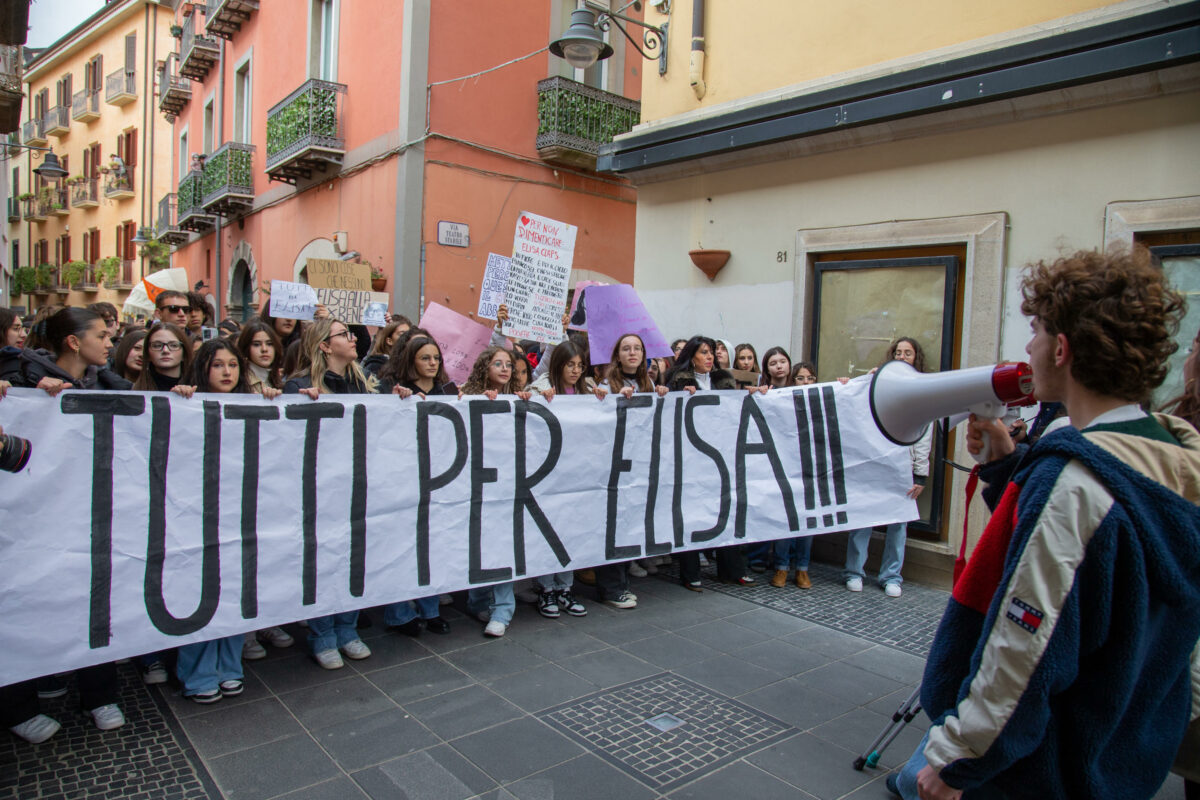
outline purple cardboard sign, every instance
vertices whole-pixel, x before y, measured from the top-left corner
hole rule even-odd
[[[575,286],[569,313],[570,319],[568,326],[568,330],[587,331],[587,303],[585,297],[585,290],[592,286],[611,285],[603,282],[585,280],[577,282]]]
[[[431,302],[420,319],[420,326],[431,333],[442,352],[444,368],[449,379],[460,385],[466,380],[478,355],[489,346],[492,329],[437,303]]]
[[[638,334],[645,343],[647,358],[668,357],[673,355],[669,344],[649,314],[632,286],[624,284],[588,287],[586,301],[590,360],[592,364],[608,363],[614,346],[621,336],[631,333]]]

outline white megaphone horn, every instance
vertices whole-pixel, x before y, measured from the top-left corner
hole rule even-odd
[[[971,413],[986,417],[998,418],[1003,415],[1009,403],[1023,402],[1033,393],[1032,368],[1024,362],[1007,362],[992,366],[985,366],[927,374],[919,372],[904,361],[897,360],[886,363],[875,372],[870,389],[870,408],[877,427],[886,438],[898,445],[911,445],[920,440],[929,424],[939,418]]]

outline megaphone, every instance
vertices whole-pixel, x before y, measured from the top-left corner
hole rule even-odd
[[[928,374],[920,373],[905,361],[895,360],[880,367],[873,375],[869,397],[873,420],[882,434],[891,442],[905,446],[914,444],[921,439],[930,423],[939,418],[960,414],[974,413],[980,416],[997,418],[1003,415],[1008,404],[1024,401],[1033,394],[1032,368],[1024,362],[1007,362],[992,366],[986,366]]]

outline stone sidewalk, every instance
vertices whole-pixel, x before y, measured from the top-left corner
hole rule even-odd
[[[902,598],[893,601],[871,585],[860,595],[844,591],[835,568],[813,565],[814,589],[720,586],[706,580],[703,594],[687,592],[664,575],[632,581],[640,607],[624,612],[599,605],[581,588],[589,616],[548,621],[523,604],[504,639],[485,640],[479,624],[456,609],[443,609],[454,630],[448,635],[410,638],[383,630],[376,610],[374,626],[361,632],[375,655],[333,673],[319,668],[299,645],[247,664],[245,694],[205,708],[183,700],[176,687],[147,690],[130,667],[123,667],[123,706],[130,723],[120,731],[102,734],[73,714],[74,693],[45,706],[65,727],[48,743],[35,747],[10,736],[0,746],[0,798],[229,798],[464,800],[477,797],[529,800],[751,798],[887,799],[883,776],[907,757],[920,738],[925,720],[917,719],[884,754],[879,768],[856,772],[851,766],[920,679],[924,655],[948,596],[943,591],[907,584]],[[1183,800],[1182,782],[1172,776],[1155,800]]]

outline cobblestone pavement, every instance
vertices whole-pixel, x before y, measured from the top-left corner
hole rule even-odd
[[[854,771],[852,761],[869,745],[920,678],[924,655],[948,594],[908,583],[895,601],[869,582],[862,594],[845,592],[837,568],[813,565],[813,589],[726,586],[708,582],[700,595],[683,590],[669,574],[632,581],[639,608],[624,612],[596,604],[582,588],[589,615],[547,620],[522,603],[505,638],[484,640],[480,624],[454,608],[444,610],[453,632],[409,638],[381,628],[382,613],[373,610],[374,626],[362,631],[374,656],[333,672],[319,669],[299,644],[247,665],[245,694],[203,708],[183,700],[176,685],[147,690],[130,665],[122,667],[122,705],[130,723],[118,731],[101,734],[74,713],[75,695],[47,702],[44,709],[65,724],[62,732],[37,747],[10,737],[0,745],[0,798],[197,798],[321,800],[465,800],[472,798],[535,800],[757,798],[884,800],[883,776],[907,757],[923,734],[923,718],[904,730],[873,770]],[[1182,782],[1172,777],[1154,800],[1183,800]]]

